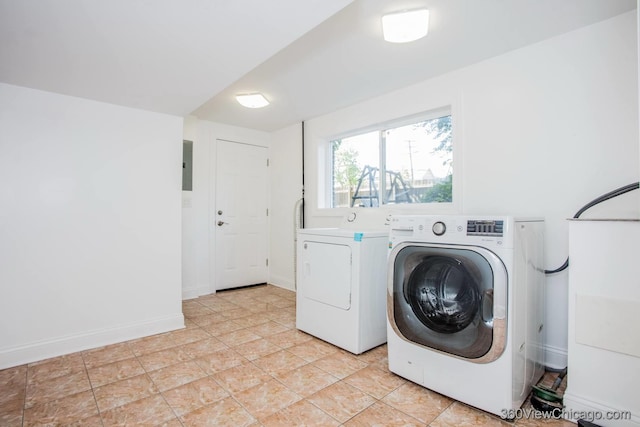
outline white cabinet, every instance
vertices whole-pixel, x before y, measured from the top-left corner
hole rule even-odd
[[[640,220],[570,220],[569,255],[570,259],[569,276],[568,384],[564,399],[566,410],[565,417],[584,418],[588,416],[603,417],[592,421],[601,426],[640,426]],[[629,410],[632,419],[620,420],[606,420],[610,415],[614,417],[629,417]]]

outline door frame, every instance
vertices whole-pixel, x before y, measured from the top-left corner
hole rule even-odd
[[[269,158],[269,145],[267,141],[260,141],[259,138],[244,136],[225,137],[213,135],[211,139],[211,143],[209,147],[209,194],[207,220],[208,226],[209,254],[208,260],[209,268],[209,293],[217,293],[217,288],[218,272],[216,260],[216,248],[217,240],[216,231],[217,227],[216,202],[217,170],[217,162],[218,142],[221,141],[238,144],[254,146],[267,149],[267,158]],[[270,259],[270,216],[268,216],[266,222],[267,246],[267,258]],[[270,186],[267,184],[267,207],[270,213]],[[267,170],[267,181],[270,182],[270,167]],[[245,140],[243,143],[238,140]]]

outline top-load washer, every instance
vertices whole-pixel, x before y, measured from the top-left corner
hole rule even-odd
[[[370,216],[357,210],[345,217],[340,228],[314,228],[297,230],[297,287],[296,328],[355,354],[361,353],[386,342],[386,265],[388,241],[388,230],[382,221],[373,223]]]
[[[391,371],[423,386],[494,414],[507,417],[524,402],[533,385],[544,373],[542,340],[543,304],[544,293],[543,238],[544,224],[543,220],[521,220],[505,216],[396,216],[391,221],[387,295],[389,367]]]

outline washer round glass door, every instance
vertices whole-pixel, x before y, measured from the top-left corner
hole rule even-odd
[[[479,309],[480,293],[479,285],[462,262],[454,258],[442,256],[425,256],[418,266],[412,271],[404,286],[405,300],[409,302],[413,312],[424,325],[436,332],[449,334],[463,330],[475,319]]]
[[[493,357],[503,349],[497,349],[494,344],[504,345],[504,337],[496,340],[494,322],[502,323],[498,330],[504,332],[504,314],[506,310],[506,270],[504,265],[494,253],[484,248],[407,243],[395,249],[392,254],[393,280],[392,326],[406,340],[468,359],[478,359],[490,353]]]

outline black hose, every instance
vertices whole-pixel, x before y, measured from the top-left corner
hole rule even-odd
[[[579,218],[581,214],[590,208],[600,203],[610,199],[621,195],[636,189],[640,188],[640,182],[636,182],[619,188],[600,196],[583,206],[573,217],[575,219]],[[552,274],[560,272],[566,269],[569,265],[569,258],[567,258],[563,265],[553,270],[544,270],[545,275]]]
[[[569,259],[567,256],[567,258],[563,264],[559,267],[553,270],[544,270],[544,273],[547,275],[557,273],[562,271],[568,268],[569,264]]]
[[[558,375],[551,387],[552,390],[557,390],[562,382],[565,376],[567,375],[568,369],[566,366]]]
[[[579,218],[582,213],[588,209],[600,203],[628,192],[639,188],[640,183],[636,182],[619,188],[603,195],[595,199],[584,206],[575,214],[573,218]]]

